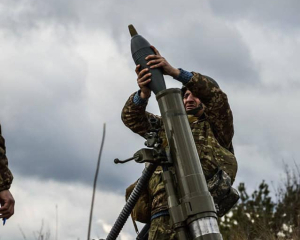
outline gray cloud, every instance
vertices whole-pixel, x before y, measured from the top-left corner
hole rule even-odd
[[[98,1],[90,0],[81,5],[81,1],[52,1],[42,2],[38,1],[28,7],[29,4],[22,2],[21,7],[17,8],[12,16],[7,14],[7,11],[3,10],[5,20],[4,25],[8,21],[7,30],[17,29],[22,32],[34,28],[43,28],[48,25],[53,25],[56,30],[61,26],[66,30],[75,29],[82,27],[93,32],[101,30],[111,35],[122,53],[128,56],[129,42],[128,24],[133,23],[139,32],[162,51],[175,65],[181,66],[185,64],[181,59],[189,59],[189,64],[186,68],[196,69],[200,68],[218,78],[224,79],[225,82],[231,81],[238,82],[248,82],[254,79],[259,82],[259,77],[255,69],[247,47],[241,38],[235,28],[230,27],[221,19],[217,18],[212,14],[209,4],[205,1],[200,4],[196,1],[192,1],[189,5],[178,2],[173,2],[170,4],[163,5],[159,2],[153,1],[146,9],[143,3],[136,1],[130,4],[119,1]],[[10,3],[9,8],[15,9],[16,4]],[[69,37],[73,37],[72,31],[68,31]],[[193,9],[189,6],[195,6]],[[93,6],[92,10],[89,6]],[[177,15],[181,17],[173,17]],[[148,19],[152,19],[150,23]],[[171,19],[173,21],[165,21]]]
[[[251,1],[245,3],[237,0],[232,0],[224,2],[219,0],[215,1],[211,1],[210,4],[213,11],[216,15],[224,17],[224,19],[229,20],[237,21],[238,20],[244,20],[246,19],[256,23],[257,24],[265,26],[266,25],[271,28],[277,28],[286,31],[290,31],[292,32],[299,29],[299,24],[300,18],[298,12],[300,5],[299,1],[295,0],[282,1],[278,0],[274,1]]]
[[[99,181],[103,182],[101,189],[116,189],[123,192],[125,187],[139,177],[142,166],[119,167],[113,165],[114,157],[126,158],[132,155],[142,144],[135,144],[140,141],[133,137],[133,144],[125,138],[119,137],[129,133],[120,120],[120,112],[126,98],[135,86],[135,80],[126,87],[115,88],[115,84],[109,82],[118,77],[118,86],[124,86],[124,79],[119,78],[118,72],[112,73],[106,71],[106,65],[111,64],[104,59],[100,61],[93,61],[104,53],[106,57],[113,60],[114,54],[105,53],[106,45],[95,51],[91,45],[98,41],[83,43],[70,42],[59,44],[60,39],[52,36],[54,29],[50,26],[42,31],[34,31],[30,36],[25,36],[19,41],[10,41],[16,39],[11,35],[8,43],[4,37],[0,41],[6,44],[5,51],[1,58],[3,70],[1,76],[1,101],[4,107],[0,110],[2,127],[7,144],[7,152],[13,172],[28,176],[35,176],[42,179],[54,179],[70,182],[82,182],[91,185],[93,180],[100,143],[103,123],[107,121],[107,138],[102,161]],[[114,64],[115,69],[120,68],[126,80],[126,69],[124,74],[123,60],[119,58],[119,62]],[[129,87],[127,94],[121,92]],[[120,168],[124,175],[120,176]],[[112,52],[116,52],[111,45]],[[22,47],[18,46],[22,41]],[[131,173],[136,171],[136,175]]]

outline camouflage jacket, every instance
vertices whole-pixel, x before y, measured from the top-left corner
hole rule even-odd
[[[6,155],[5,141],[1,133],[1,124],[0,126],[0,191],[6,190],[9,189],[13,179],[13,176],[8,167],[8,161]]]
[[[234,132],[233,123],[233,118],[226,94],[206,77],[198,73],[193,73],[193,77],[185,86],[191,91],[193,95],[199,98],[205,106],[204,115],[194,121],[190,121],[190,125],[206,179],[208,179],[214,175],[218,167],[225,171],[230,177],[232,181],[231,184],[234,182],[237,170],[237,163],[233,153],[232,140]],[[130,96],[123,109],[122,114],[123,123],[134,132],[144,137],[150,126],[148,119],[154,117],[158,119],[163,127],[161,117],[153,115],[145,110],[147,104],[137,105],[132,101],[135,93]],[[167,209],[167,201],[164,187],[161,175],[162,170],[159,166],[149,181],[148,190],[148,198],[143,197],[142,199],[149,199],[150,203],[145,203],[151,206],[151,215]],[[143,202],[136,205],[135,212],[146,207],[139,206]]]

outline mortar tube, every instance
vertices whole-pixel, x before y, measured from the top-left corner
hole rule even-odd
[[[165,129],[166,134],[170,149],[172,159],[174,164],[178,186],[178,190],[181,214],[183,219],[179,219],[178,221],[184,221],[188,227],[193,240],[223,240],[218,227],[216,211],[213,200],[208,190],[206,182],[201,165],[197,150],[191,130],[183,103],[180,89],[167,89],[160,92],[156,95]],[[178,210],[173,214],[178,216]],[[170,211],[171,219],[173,213]],[[176,216],[174,218],[176,222]]]

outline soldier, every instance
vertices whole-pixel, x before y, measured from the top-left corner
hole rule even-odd
[[[183,83],[182,94],[184,106],[187,112],[190,125],[205,177],[208,182],[221,170],[227,177],[225,177],[229,182],[229,188],[234,182],[237,170],[237,163],[235,158],[232,144],[232,140],[234,132],[233,125],[233,118],[226,94],[221,90],[216,82],[212,78],[194,72],[190,72],[172,67],[160,54],[156,48],[151,46],[156,55],[150,55],[146,57],[149,68],[161,68],[164,75],[168,75]],[[132,213],[133,219],[144,223],[151,223],[149,233],[149,239],[176,239],[175,234],[169,223],[169,218],[167,200],[161,174],[163,169],[159,166],[152,176],[146,189],[140,198]],[[161,117],[156,116],[146,111],[145,110],[152,91],[146,86],[151,80],[151,74],[147,68],[140,71],[140,66],[138,65],[135,70],[138,77],[137,82],[140,89],[129,97],[122,111],[122,119],[125,125],[134,132],[144,137],[150,126],[148,119],[153,117],[158,119],[163,129]],[[167,143],[163,130],[160,137],[163,139],[163,146],[166,147]],[[216,204],[219,199],[215,192],[211,192]],[[134,183],[126,191],[127,198],[134,186]],[[229,174],[231,181],[228,177]]]
[[[1,133],[1,123],[0,126],[0,205],[1,203],[0,212],[0,218],[1,218],[5,221],[4,219],[7,219],[11,217],[14,213],[14,207],[15,201],[12,195],[9,190],[13,179],[13,176],[8,167],[8,161],[6,155],[5,141]]]

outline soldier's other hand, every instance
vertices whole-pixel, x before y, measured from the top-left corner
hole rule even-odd
[[[145,58],[148,62],[147,65],[151,68],[162,68],[163,74],[166,75],[172,76],[174,78],[178,77],[180,73],[180,70],[171,66],[165,58],[161,56],[158,50],[153,46],[150,47],[154,50],[154,51],[156,55],[150,55]]]
[[[151,80],[151,73],[150,73],[148,68],[142,69],[144,70],[140,70],[140,65],[137,65],[135,71],[138,77],[137,82],[139,87],[141,91],[140,96],[141,98],[146,99],[150,97],[151,95],[151,91],[149,87],[147,86],[148,84]]]
[[[0,192],[0,205],[1,203],[0,212],[0,218],[4,218],[9,219],[14,213],[14,209],[15,201],[12,195],[9,190],[4,190]]]

